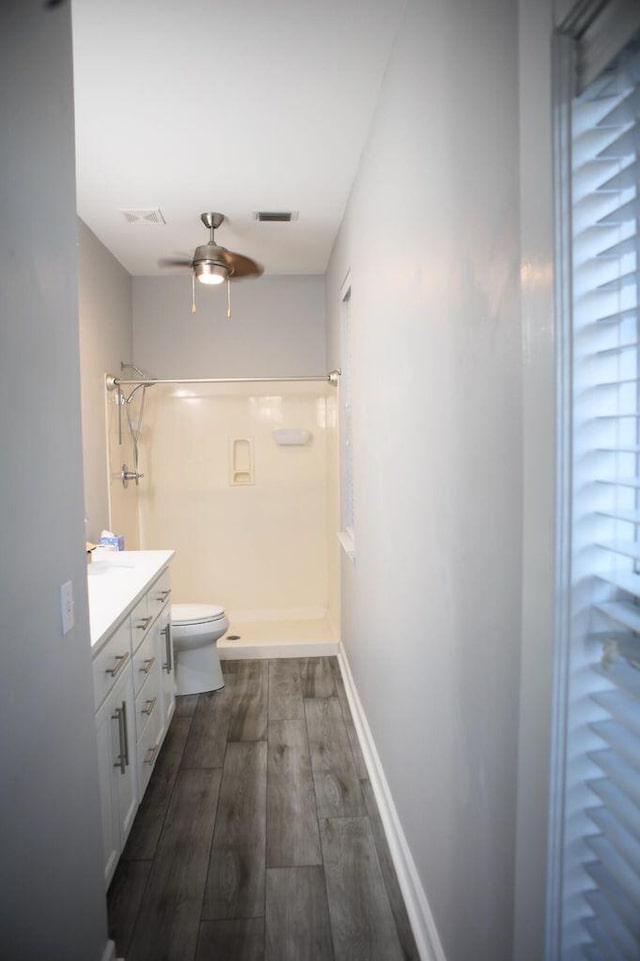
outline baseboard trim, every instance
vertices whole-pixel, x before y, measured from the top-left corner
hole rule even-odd
[[[404,900],[421,961],[447,961],[427,898],[421,883],[402,828],[363,707],[357,691],[344,646],[340,642],[338,658],[348,700],[373,791],[377,802],[381,819]]]
[[[230,643],[227,647],[216,646],[220,660],[286,658],[314,657],[319,656],[337,656],[339,652],[338,642],[330,641],[319,641],[317,642],[305,642],[286,644],[269,643],[232,647]]]
[[[108,940],[103,953],[101,961],[116,961],[116,949],[115,942],[111,940]]]

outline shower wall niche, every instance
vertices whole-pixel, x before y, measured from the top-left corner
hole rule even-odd
[[[332,512],[335,462],[331,448],[336,439],[336,389],[318,382],[274,382],[245,384],[156,385],[147,390],[140,448],[141,483],[112,499],[112,524],[119,529],[132,523],[127,495],[134,499],[141,549],[173,548],[176,552],[172,570],[173,595],[176,602],[213,602],[224,606],[233,622],[326,620],[330,597],[335,595],[327,572],[335,567],[328,555],[336,549],[337,520],[328,515]],[[111,459],[118,461],[110,428]],[[332,610],[328,618],[335,623],[336,615]],[[284,444],[281,430],[288,430]]]

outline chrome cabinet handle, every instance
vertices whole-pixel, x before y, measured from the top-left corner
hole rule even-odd
[[[166,661],[163,665],[163,669],[169,674],[171,674],[173,668],[172,657],[171,632],[171,625],[169,621],[160,632],[165,638]]]
[[[148,674],[155,662],[155,656],[144,660],[143,665],[139,669],[139,671]]]
[[[114,763],[114,767],[119,767],[121,775],[125,773],[126,765],[127,761],[126,760],[127,750],[125,740],[125,731],[123,723],[123,715],[122,708],[115,708],[115,713],[111,716],[112,720],[118,720],[119,751],[118,760]]]
[[[159,745],[155,745],[155,746],[149,749],[147,753],[147,757],[145,759],[144,764],[153,764],[157,755],[159,749]]]
[[[156,597],[156,600],[162,602],[171,594],[171,590],[170,589],[166,589],[159,592]]]
[[[136,624],[136,629],[146,630],[148,626],[154,618],[150,616],[144,618],[140,618]]]
[[[157,701],[157,697],[154,697],[146,702],[145,707],[141,708],[141,713],[145,715],[150,716],[154,709]]]
[[[125,652],[124,654],[115,656],[116,663],[113,669],[106,668],[105,673],[109,674],[113,678],[117,677],[121,670],[123,669],[129,658],[129,653]]]
[[[122,705],[123,738],[124,742],[124,760],[125,766],[128,766],[130,762],[129,751],[128,731],[127,712],[127,708],[126,701],[123,700]]]

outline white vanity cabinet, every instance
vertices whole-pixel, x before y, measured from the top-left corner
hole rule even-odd
[[[89,580],[90,621],[93,608],[101,605],[95,621],[102,633],[94,640],[92,625],[94,692],[104,847],[105,883],[109,885],[124,846],[159,752],[175,707],[175,682],[170,626],[170,589],[167,563],[173,552],[152,552],[121,552],[113,562],[113,570]],[[113,621],[108,621],[107,602],[112,600]]]

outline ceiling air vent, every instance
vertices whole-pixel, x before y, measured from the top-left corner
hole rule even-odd
[[[121,212],[128,223],[137,224],[164,225],[166,221],[160,208],[154,209],[123,209]]]
[[[298,219],[298,211],[257,211],[254,215],[256,220],[260,222],[281,223],[286,223],[294,221]]]

